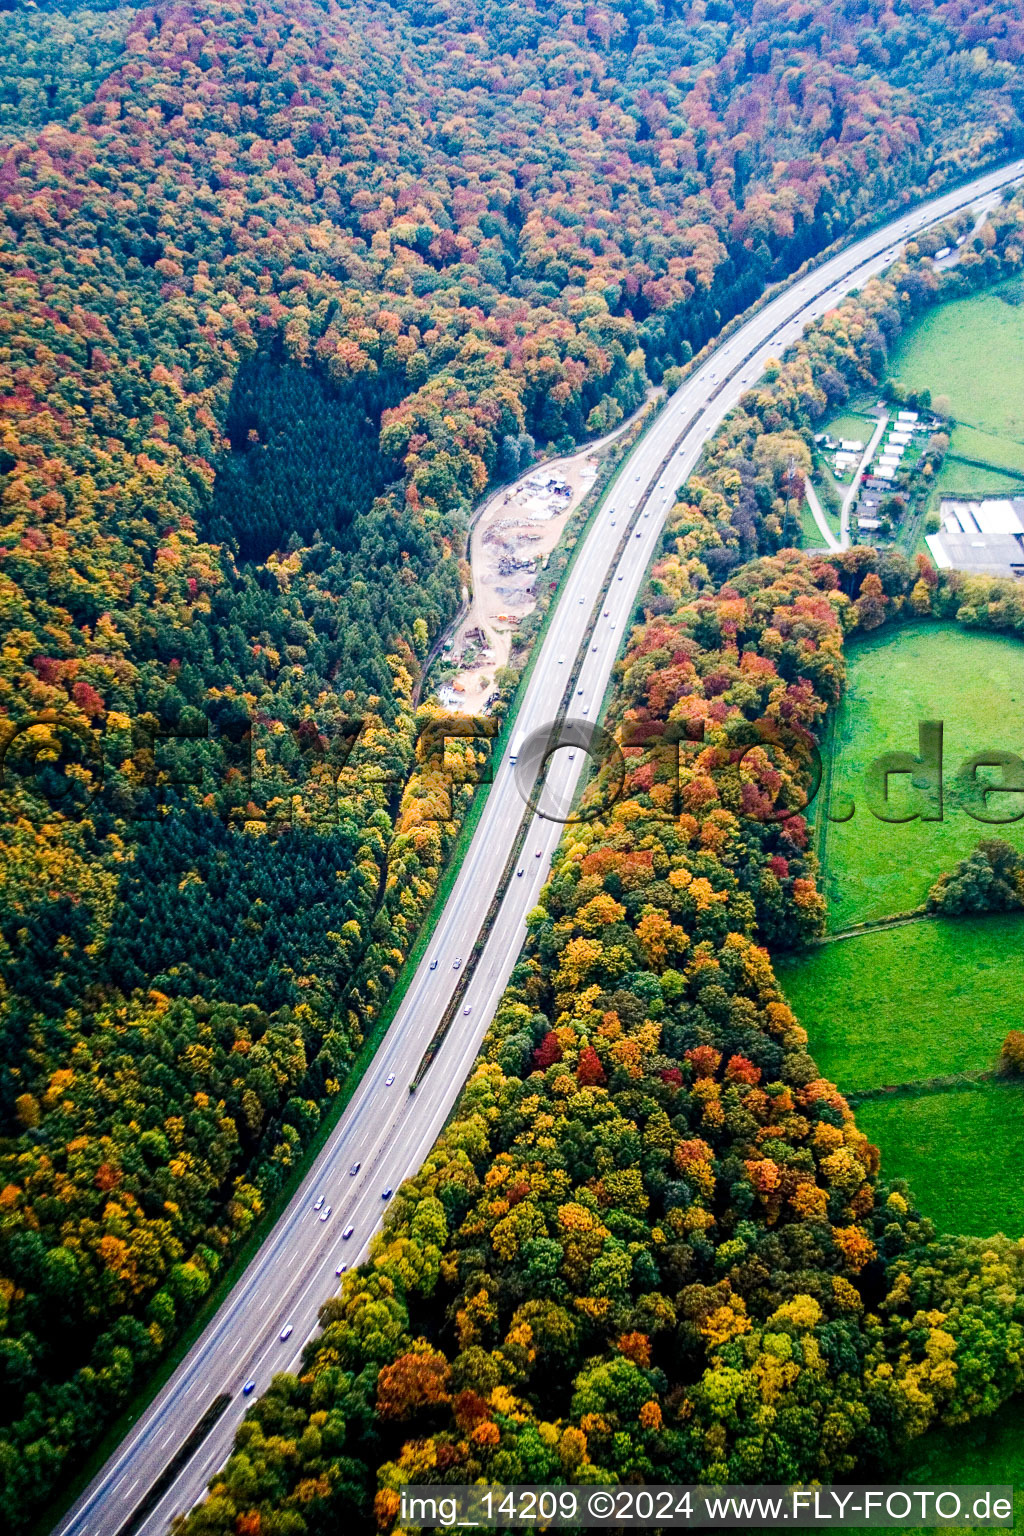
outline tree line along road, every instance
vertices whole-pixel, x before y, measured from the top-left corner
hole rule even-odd
[[[337,1269],[363,1260],[388,1208],[384,1193],[416,1173],[448,1117],[518,957],[528,912],[535,904],[560,836],[560,822],[527,812],[507,755],[498,765],[478,827],[429,946],[377,1054],[321,1153],[265,1241],[193,1347],[56,1529],[57,1536],[155,1536],[203,1496],[208,1480],[226,1460],[248,1400],[242,1388],[265,1391],[275,1373],[295,1369],[316,1326],[319,1307],[338,1289]],[[675,491],[694,468],[704,443],[774,355],[781,352],[844,295],[890,264],[904,240],[946,216],[990,199],[1024,176],[1022,160],[906,212],[799,279],[734,331],[676,391],[620,468],[606,505],[590,527],[564,584],[515,722],[516,741],[554,720],[571,681],[572,717],[597,714]],[[544,806],[569,803],[585,763],[586,752],[560,750],[548,767]],[[452,1022],[414,1094],[408,1091],[439,1022],[454,1007]],[[484,915],[497,904],[464,993],[454,1000],[468,961],[481,934]],[[520,859],[501,889],[507,861],[528,815]],[[207,1431],[204,1418],[225,1395],[231,1399]]]

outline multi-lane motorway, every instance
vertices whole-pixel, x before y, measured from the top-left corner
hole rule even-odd
[[[229,1393],[232,1401],[134,1530],[161,1536],[175,1513],[192,1507],[230,1452],[233,1435],[249,1401],[244,1386],[262,1393],[275,1373],[297,1367],[304,1344],[316,1329],[318,1309],[338,1288],[337,1268],[362,1260],[388,1209],[384,1195],[417,1171],[441,1129],[470,1069],[523,942],[526,918],[546,878],[562,827],[554,820],[531,815],[523,846],[450,1027],[415,1093],[408,1090],[438,1023],[451,1001],[478,937],[526,813],[507,754],[495,770],[483,815],[422,963],[371,1066],[321,1154],[258,1252],[192,1349],[55,1531],[61,1536],[118,1536],[215,1399]],[[954,211],[996,199],[1004,186],[1024,178],[1024,160],[906,213],[799,280],[738,328],[674,394],[621,468],[611,495],[588,532],[562,590],[517,718],[516,737],[553,721],[571,680],[572,717],[594,719],[675,492],[692,471],[705,441],[772,357],[782,353],[810,322],[893,260],[903,240]],[[542,809],[569,802],[586,756],[563,747],[551,761]]]

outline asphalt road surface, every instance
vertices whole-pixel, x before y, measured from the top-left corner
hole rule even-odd
[[[163,1536],[173,1515],[202,1499],[209,1478],[224,1464],[246,1406],[245,1383],[263,1393],[275,1373],[297,1368],[304,1344],[316,1330],[318,1309],[337,1289],[336,1268],[363,1260],[388,1208],[383,1193],[417,1172],[449,1115],[521,949],[527,912],[535,905],[563,827],[535,814],[484,947],[444,1041],[414,1094],[408,1091],[424,1052],[464,972],[454,962],[470,957],[526,811],[507,753],[495,773],[484,811],[427,953],[369,1070],[301,1187],[200,1338],[57,1529],[59,1536],[117,1536],[218,1395],[231,1394],[230,1405],[180,1469],[161,1499],[134,1528],[145,1536]],[[532,731],[553,720],[572,677],[572,718],[593,719],[601,704],[617,653],[633,619],[637,593],[658,545],[666,512],[708,438],[773,355],[780,355],[808,324],[893,260],[904,240],[944,217],[1024,178],[1024,160],[910,211],[801,279],[744,324],[676,391],[622,468],[567,577],[520,710],[516,731]],[[586,753],[562,747],[550,762],[541,809],[568,804]],[[581,646],[605,582],[593,634],[577,667]]]

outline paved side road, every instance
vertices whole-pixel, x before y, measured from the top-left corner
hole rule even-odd
[[[59,1536],[117,1536],[217,1396],[231,1394],[230,1406],[177,1472],[166,1493],[135,1529],[144,1536],[163,1534],[173,1516],[202,1499],[208,1479],[225,1461],[248,1400],[241,1391],[250,1380],[261,1393],[276,1372],[297,1368],[303,1345],[316,1329],[318,1308],[337,1289],[336,1268],[363,1260],[387,1209],[385,1194],[417,1171],[442,1128],[478,1051],[524,939],[525,920],[544,882],[562,829],[557,821],[531,816],[524,847],[451,1028],[415,1094],[408,1090],[423,1053],[463,974],[454,963],[470,956],[525,812],[508,757],[498,766],[480,823],[423,962],[368,1072],[301,1187],[200,1338],[59,1526]],[[586,537],[560,597],[516,722],[519,730],[534,730],[554,719],[571,675],[575,717],[594,718],[675,492],[694,468],[704,443],[773,354],[779,354],[818,316],[893,260],[903,239],[1024,176],[1024,160],[907,213],[792,285],[721,344],[710,360],[679,388],[621,468],[608,504]],[[552,760],[544,803],[568,802],[584,764],[584,752],[561,749]],[[577,654],[596,605],[596,629],[576,671]],[[314,1207],[321,1194],[332,1215],[324,1222]],[[607,596],[598,603],[599,590],[610,576]]]

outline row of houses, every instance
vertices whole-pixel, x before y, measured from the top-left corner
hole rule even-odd
[[[890,482],[895,478],[905,456],[912,445],[914,434],[928,429],[920,420],[918,411],[899,411],[894,422],[883,436],[876,451],[870,473],[878,480]]]

